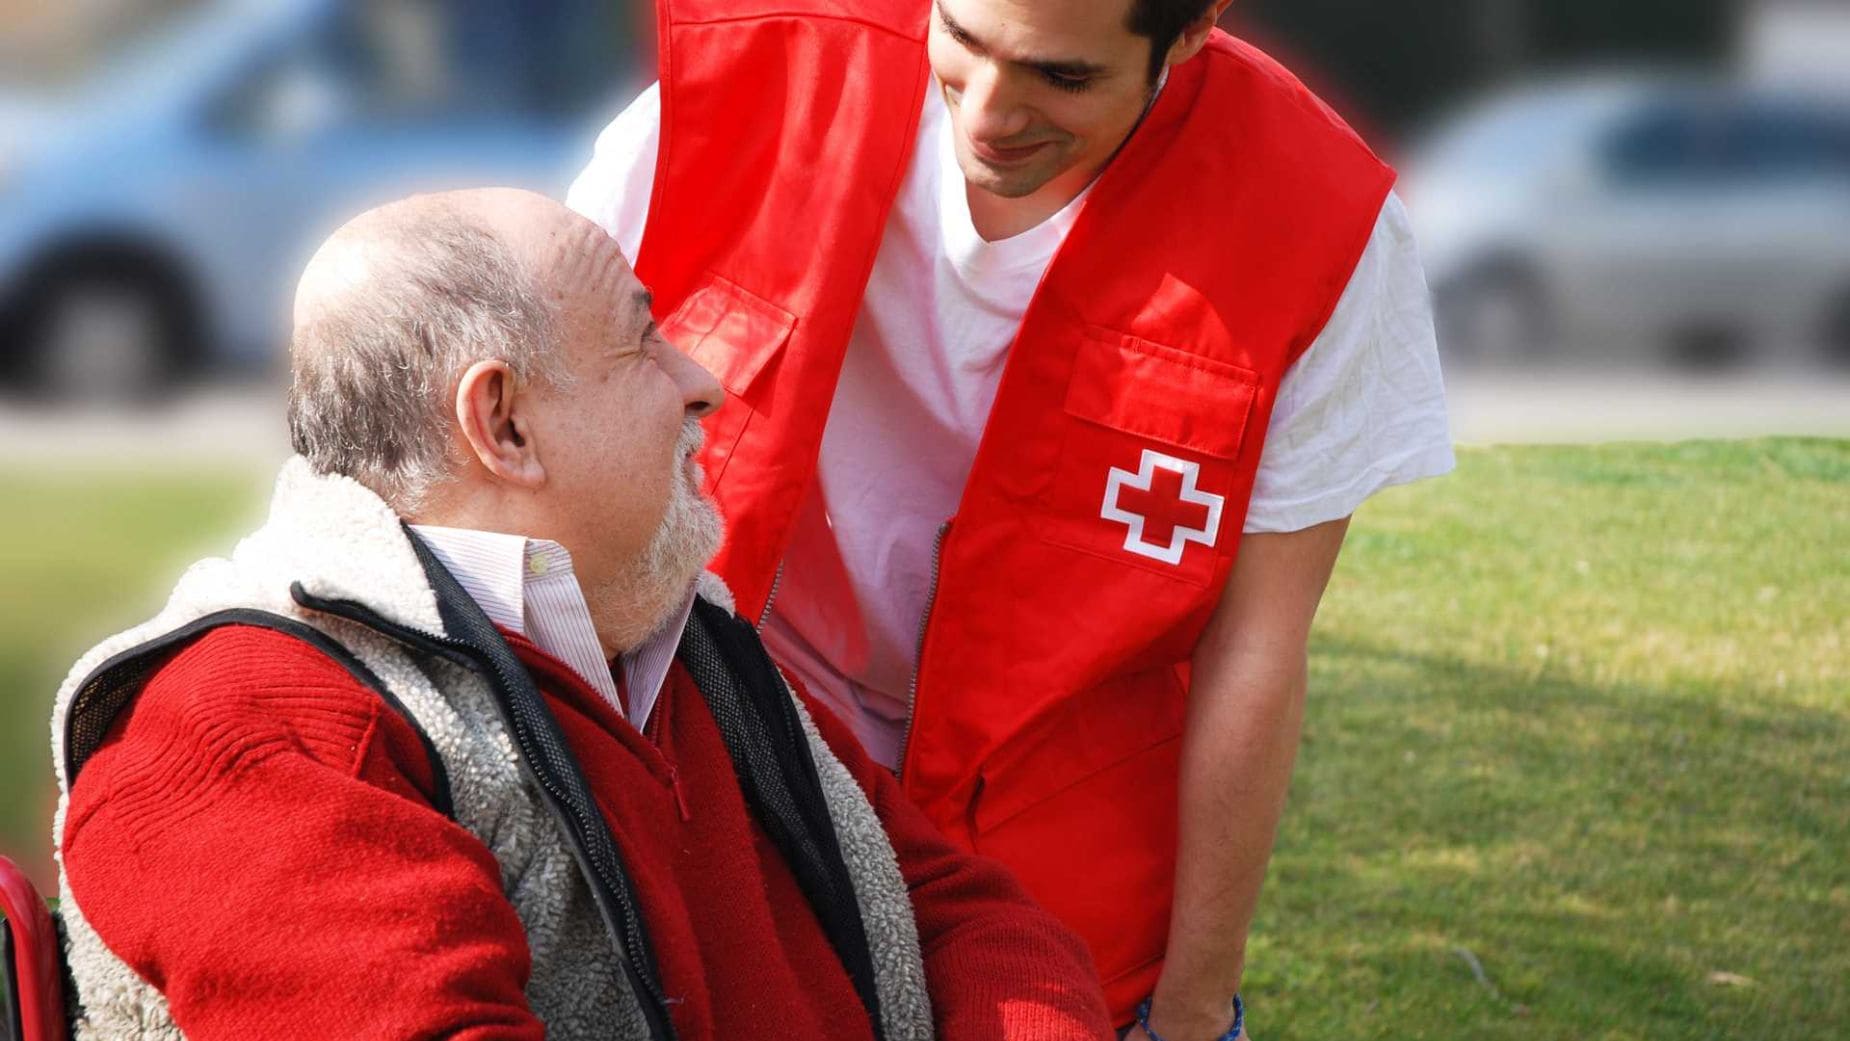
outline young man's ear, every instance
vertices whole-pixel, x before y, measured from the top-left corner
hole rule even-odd
[[[459,429],[471,456],[495,478],[523,487],[537,487],[546,479],[529,423],[530,394],[523,394],[514,373],[503,360],[477,361],[466,370],[457,386],[454,407]]]
[[[1212,0],[1211,4],[1203,14],[1187,27],[1170,48],[1166,61],[1169,66],[1177,65],[1195,56],[1205,45],[1213,28],[1231,5],[1232,0]]]

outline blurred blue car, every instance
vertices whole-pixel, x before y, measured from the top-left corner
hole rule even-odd
[[[0,380],[15,390],[92,397],[140,396],[202,369],[266,363],[279,355],[295,273],[325,232],[369,205],[418,190],[489,184],[519,185],[559,194],[588,156],[594,133],[617,100],[629,74],[628,22],[617,5],[590,0],[544,0],[517,5],[481,0],[226,0],[201,4],[137,41],[63,102],[0,92]]]
[[[1795,365],[1850,364],[1850,97],[1681,76],[1632,73],[1570,78],[1492,96],[1444,123],[1413,155],[1403,184],[1434,295],[1443,344],[1452,360],[1525,361],[1563,355],[1716,365],[1752,361]]]

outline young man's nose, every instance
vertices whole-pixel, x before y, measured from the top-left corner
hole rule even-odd
[[[1003,142],[1027,129],[1031,123],[1030,112],[1020,101],[1018,92],[1002,69],[986,62],[974,70],[966,80],[959,105],[964,132],[970,139],[987,143]]]

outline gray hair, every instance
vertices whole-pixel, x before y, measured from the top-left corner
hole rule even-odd
[[[494,234],[449,207],[433,207],[412,217],[396,219],[364,243],[364,283],[343,288],[296,325],[287,418],[293,447],[318,473],[347,475],[372,489],[402,513],[418,509],[431,488],[451,474],[451,397],[457,379],[472,363],[496,359],[506,362],[521,385],[536,381],[559,385],[567,378],[555,348],[556,320],[528,273]]]

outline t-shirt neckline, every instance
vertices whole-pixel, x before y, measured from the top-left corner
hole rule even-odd
[[[1089,185],[1058,211],[1040,223],[1013,236],[992,241],[984,239],[974,227],[964,176],[956,158],[952,126],[942,98],[934,94],[927,103],[935,108],[935,123],[931,137],[937,152],[942,244],[946,255],[963,273],[972,274],[1044,267],[1070,231],[1093,187]]]

